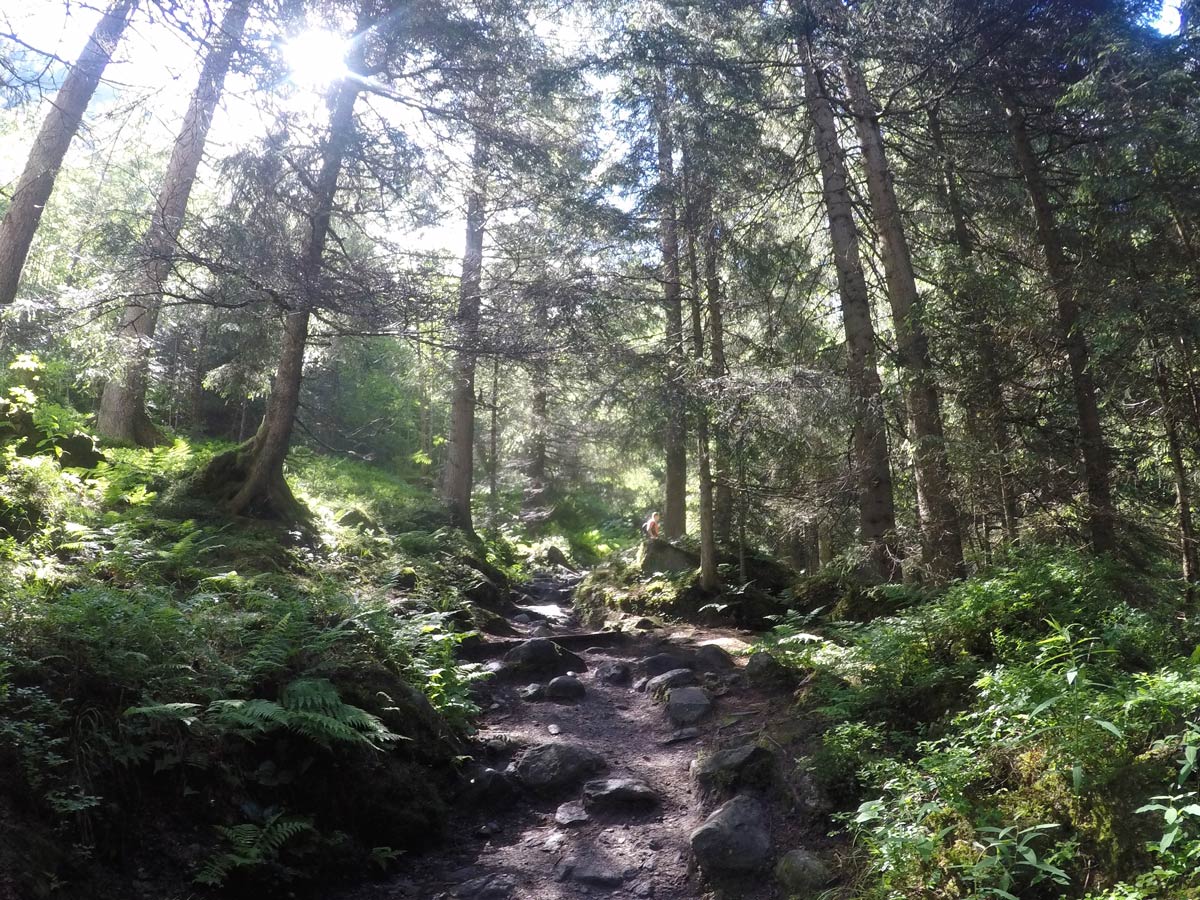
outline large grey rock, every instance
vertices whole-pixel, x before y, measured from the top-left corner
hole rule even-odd
[[[759,651],[750,656],[745,667],[745,673],[751,684],[757,686],[770,686],[785,683],[791,679],[790,671],[768,653]]]
[[[657,572],[674,574],[694,571],[699,565],[698,555],[659,538],[644,543],[640,549],[636,563],[642,574],[647,575]]]
[[[692,725],[704,718],[712,710],[712,703],[706,691],[698,687],[679,687],[670,690],[667,697],[666,708],[667,715],[676,726],[685,726]]]
[[[771,840],[765,811],[758,801],[746,796],[738,796],[721,806],[690,834],[690,843],[694,857],[701,870],[710,875],[758,871],[766,866],[771,852]]]
[[[793,849],[778,860],[774,872],[777,881],[792,900],[813,900],[827,887],[832,879],[832,873],[826,864],[814,854],[802,849]]]
[[[660,674],[649,679],[645,687],[646,692],[652,696],[673,688],[697,684],[697,677],[691,669],[679,668]]]
[[[513,765],[513,772],[518,781],[534,792],[545,794],[561,793],[574,788],[587,779],[606,770],[608,765],[601,755],[582,746],[566,743],[554,743],[535,746],[524,752]]]
[[[690,776],[702,796],[707,799],[733,793],[742,788],[768,788],[775,779],[777,766],[775,755],[769,750],[757,744],[750,743],[741,746],[720,751],[694,760],[690,767]]]
[[[586,782],[583,788],[584,801],[589,807],[608,808],[627,806],[647,806],[659,803],[659,795],[649,784],[642,780],[633,778],[610,778]]]
[[[728,671],[734,668],[735,664],[731,655],[719,645],[713,644],[704,644],[697,648],[694,655],[695,668],[702,672],[719,672]]]
[[[481,808],[493,808],[506,805],[512,802],[517,794],[511,779],[505,773],[489,767],[472,766],[466,773],[458,799],[460,804]]]
[[[579,679],[571,675],[563,675],[552,679],[545,688],[545,698],[552,700],[567,701],[581,699],[586,694],[586,689]]]
[[[582,855],[565,858],[560,864],[558,877],[560,881],[568,880],[587,885],[612,888],[620,885],[625,879],[625,870],[614,862],[596,855]]]
[[[595,675],[597,680],[608,684],[619,685],[628,685],[632,679],[632,670],[627,663],[611,661],[603,663],[596,668]]]
[[[687,727],[676,730],[658,742],[661,746],[666,746],[698,738],[701,734],[700,729],[693,727]]]
[[[454,890],[453,896],[465,900],[507,900],[512,894],[516,887],[516,880],[512,876],[491,874],[470,880]]]
[[[569,827],[586,823],[591,819],[582,800],[574,800],[561,804],[557,809],[555,815],[555,822],[560,825]]]
[[[539,701],[545,699],[546,695],[546,686],[538,683],[534,683],[525,686],[518,691],[519,697],[523,700],[531,702]]]
[[[560,675],[573,671],[578,672],[585,671],[587,666],[581,657],[564,649],[553,641],[545,638],[534,638],[520,644],[508,651],[503,658],[505,670],[527,674]]]
[[[670,671],[685,668],[692,668],[694,664],[692,660],[679,654],[671,653],[661,653],[645,658],[640,666],[643,673],[650,678]]]

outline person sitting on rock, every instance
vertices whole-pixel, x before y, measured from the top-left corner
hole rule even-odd
[[[654,510],[642,526],[642,530],[644,535],[647,540],[653,540],[658,539],[660,533],[659,516],[658,512]]]

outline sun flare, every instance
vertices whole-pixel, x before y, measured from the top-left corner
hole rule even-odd
[[[332,32],[318,29],[312,29],[297,34],[284,44],[283,54],[290,71],[290,78],[296,84],[308,87],[321,87],[335,82],[347,74],[346,56],[349,42],[343,37]]]

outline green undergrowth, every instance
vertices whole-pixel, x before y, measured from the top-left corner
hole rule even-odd
[[[1200,885],[1200,802],[1195,765],[1200,739],[1200,633],[1193,605],[1170,579],[1145,577],[1085,554],[1030,547],[1002,565],[932,596],[907,589],[853,586],[850,599],[829,589],[819,612],[787,614],[762,644],[779,659],[806,674],[799,715],[819,718],[823,732],[821,748],[806,763],[842,808],[841,825],[854,840],[852,896],[864,898],[1087,898],[1101,900],[1197,897]]]
[[[14,874],[18,897],[125,898],[131,877],[156,896],[249,896],[265,889],[312,896],[331,882],[382,875],[404,854],[439,838],[447,814],[444,796],[475,712],[470,686],[480,673],[455,661],[454,649],[473,629],[475,603],[499,602],[526,563],[505,540],[479,541],[447,527],[428,493],[370,466],[299,452],[289,460],[289,475],[320,531],[316,544],[272,526],[230,520],[173,490],[224,446],[180,441],[151,450],[112,449],[93,471],[61,469],[53,454],[21,456],[10,442],[0,459],[0,869]]]
[[[703,620],[759,629],[766,627],[773,619],[797,607],[797,577],[789,567],[764,554],[753,552],[746,555],[744,575],[740,559],[732,553],[719,557],[718,571],[721,589],[710,593],[699,588],[698,568],[684,568],[678,571],[659,565],[661,554],[640,543],[610,557],[590,571],[576,591],[575,606],[584,619],[595,626],[620,615],[655,616],[691,621]],[[684,538],[670,545],[659,544],[659,548],[672,557],[680,550],[682,559],[699,559],[698,547],[692,539]]]

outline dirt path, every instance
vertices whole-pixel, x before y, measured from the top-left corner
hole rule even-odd
[[[607,762],[606,778],[631,777],[646,782],[660,798],[653,806],[622,805],[609,810],[588,807],[589,821],[568,826],[555,822],[559,804],[580,798],[579,786],[547,796],[523,791],[508,798],[501,791],[494,802],[466,801],[456,812],[448,845],[435,855],[416,859],[403,877],[355,894],[357,900],[392,898],[486,900],[555,900],[587,896],[681,900],[711,896],[694,870],[688,836],[706,817],[689,777],[689,766],[699,753],[761,740],[766,725],[787,714],[792,692],[751,688],[741,669],[743,657],[721,661],[722,654],[705,650],[706,658],[719,660],[718,671],[701,676],[715,708],[696,725],[694,737],[667,742],[680,727],[668,720],[663,703],[636,688],[647,658],[663,652],[691,658],[697,649],[712,643],[735,655],[753,636],[728,629],[688,627],[650,629],[605,647],[578,648],[588,670],[578,673],[586,693],[580,699],[562,702],[522,700],[521,690],[548,677],[523,677],[501,671],[489,686],[490,699],[476,740],[479,762],[500,772],[526,748],[549,743],[573,744],[597,753]],[[524,609],[533,621],[513,623],[523,635],[562,637],[582,633],[570,606],[571,578],[533,582]],[[814,842],[793,805],[768,803],[771,832],[778,851]],[[723,895],[751,900],[776,896],[771,876],[767,873],[743,880],[737,892]],[[607,664],[627,663],[632,673],[630,683],[609,683],[599,676]]]

